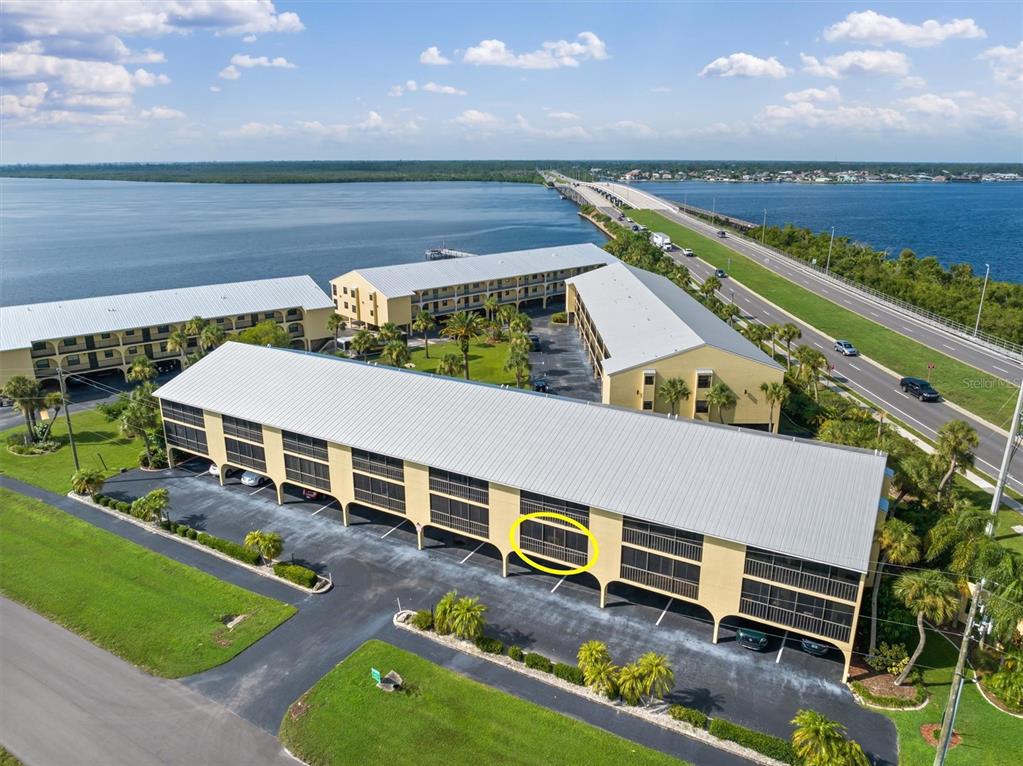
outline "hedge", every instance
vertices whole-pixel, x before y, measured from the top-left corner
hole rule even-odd
[[[200,544],[223,553],[231,557],[251,565],[258,565],[261,560],[260,554],[256,551],[245,547],[237,543],[210,535],[204,532],[197,534],[196,539]]]
[[[668,713],[673,719],[687,723],[701,730],[707,728],[708,716],[701,711],[683,706],[675,703],[668,708]]]
[[[553,671],[553,662],[545,656],[537,653],[529,653],[525,655],[524,662],[527,667],[549,673]]]
[[[418,610],[413,616],[411,620],[413,626],[420,630],[429,631],[433,629],[434,623],[434,618],[431,610]]]
[[[564,680],[580,686],[584,685],[583,673],[581,669],[574,665],[559,662],[554,665],[553,672],[555,676]]]
[[[552,322],[562,324],[567,323],[568,319],[567,312],[563,311],[559,311],[552,314],[551,319]]]
[[[523,650],[516,645],[513,645],[508,648],[507,653],[510,658],[517,661],[522,662],[524,659],[525,654]]]
[[[855,693],[867,703],[881,707],[902,708],[915,707],[923,703],[927,696],[925,688],[921,684],[916,684],[914,698],[905,698],[872,694],[862,682],[854,681],[850,685]]]
[[[312,588],[316,585],[318,578],[317,574],[312,570],[306,567],[300,565],[281,562],[273,564],[273,570],[276,575],[290,581],[308,588]]]
[[[718,718],[711,720],[708,730],[710,734],[719,738],[731,741],[779,761],[794,766],[800,766],[800,761],[790,743],[783,739],[749,729],[743,726]]]

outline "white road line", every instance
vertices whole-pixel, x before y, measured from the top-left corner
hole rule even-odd
[[[483,542],[462,559],[460,563],[464,564],[470,557],[487,543]]]
[[[815,341],[813,341],[813,344],[819,348],[824,349],[825,347],[819,343]]]
[[[852,368],[858,371],[861,371],[861,369],[854,364],[850,362],[847,364]]]
[[[266,484],[252,492],[248,493],[252,496],[259,493],[266,489],[271,485],[267,484]]]
[[[957,351],[956,347],[953,346],[945,343],[941,343],[944,347],[953,351]]]
[[[392,528],[387,532],[381,536],[381,539],[385,538],[389,535],[394,531],[406,523],[407,519],[400,522]]]
[[[562,583],[566,579],[567,575],[561,578],[549,592],[554,593]]]
[[[881,315],[871,310],[871,311],[868,312],[875,317],[881,318]]]
[[[785,647],[785,643],[787,640],[788,635],[788,631],[786,631],[783,639],[781,647],[778,652],[776,658],[776,664],[780,663],[780,660]]]
[[[331,501],[314,512],[310,515],[314,516],[318,514],[329,507],[330,507],[336,503],[336,501]]]
[[[1002,372],[1004,372],[1008,374],[1012,374],[1010,371],[997,365],[992,365],[994,368]]]
[[[668,602],[661,613],[654,626],[659,626],[665,615],[673,602],[673,598],[669,598]]]
[[[902,330],[903,330],[910,333],[914,332],[914,330],[905,326],[902,326]]]

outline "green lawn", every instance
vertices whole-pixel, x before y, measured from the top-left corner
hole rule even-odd
[[[143,447],[141,441],[121,436],[117,423],[107,422],[101,413],[93,408],[72,414],[71,418],[80,462],[83,468],[98,468],[112,474],[124,467],[137,467],[138,456]],[[53,427],[52,436],[63,444],[58,450],[50,454],[35,456],[22,456],[11,453],[7,448],[7,439],[10,435],[24,433],[23,425],[0,433],[0,473],[61,494],[70,490],[70,478],[74,471],[72,452],[67,442],[66,421],[62,413]]]
[[[470,344],[469,369],[471,380],[502,385],[515,385],[514,375],[503,370],[509,347],[507,341],[492,345],[482,344]],[[448,342],[431,342],[429,346],[430,358],[426,358],[425,353],[422,349],[411,350],[411,358],[416,370],[426,372],[435,372],[439,360],[447,353],[462,355],[456,343]]]
[[[145,670],[158,676],[179,677],[200,672],[229,660],[296,613],[294,607],[245,590],[150,551],[38,501],[0,487],[0,592]],[[230,632],[224,622],[237,614],[248,616]]]
[[[1016,387],[888,329],[788,281],[722,244],[670,221],[654,211],[636,209],[629,214],[637,222],[669,235],[677,246],[692,248],[700,258],[717,268],[724,268],[729,274],[752,290],[832,337],[848,339],[865,355],[901,375],[928,378],[945,397],[982,418],[1004,427],[1011,417]],[[928,363],[936,367],[928,372]]]
[[[278,736],[288,749],[311,766],[337,766],[368,763],[410,763],[419,766],[477,766],[481,764],[585,766],[661,764],[679,766],[679,760],[478,683],[386,643],[373,640],[366,643],[328,673],[285,714]],[[370,676],[370,668],[399,672],[411,689],[408,693],[386,693],[377,689]]]
[[[1023,721],[997,710],[985,700],[973,683],[964,685],[956,720],[956,730],[964,738],[960,745],[950,750],[946,763],[950,766],[1002,766],[1013,761],[1012,752],[1023,753]],[[938,724],[947,701],[952,673],[957,651],[950,643],[932,631],[928,636],[926,648],[919,661],[920,667],[935,668],[924,670],[924,682],[931,696],[929,704],[923,710],[899,712],[881,711],[894,721],[898,730],[900,745],[900,766],[931,766],[936,751],[920,736],[920,726],[931,723]]]

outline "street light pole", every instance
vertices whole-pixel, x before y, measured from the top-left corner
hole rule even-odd
[[[71,422],[68,403],[66,393],[66,387],[62,368],[58,365],[58,377],[62,402],[62,407],[64,411],[73,460],[76,472],[80,470],[80,465]]]
[[[825,273],[829,274],[830,267],[830,263],[833,247],[834,238],[835,232],[835,227],[832,227],[831,236],[830,240]]]
[[[982,309],[983,307],[990,271],[990,264],[986,264],[986,271],[981,294],[980,303],[977,314],[974,332],[975,337],[978,335]]]
[[[766,228],[767,209],[765,207],[764,212],[762,231],[762,246],[765,244]]]

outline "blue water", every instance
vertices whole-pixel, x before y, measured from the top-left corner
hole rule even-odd
[[[950,183],[827,185],[767,184],[730,184],[691,181],[643,183],[636,186],[668,199],[718,211],[759,224],[766,208],[768,225],[792,224],[826,232],[835,227],[836,233],[895,254],[907,247],[920,256],[933,256],[946,266],[960,261],[972,264],[975,273],[984,274],[985,263],[990,263],[993,280],[1023,282],[1023,183]]]
[[[423,260],[424,249],[441,246],[482,253],[582,242],[604,243],[605,237],[577,215],[576,205],[537,185],[486,183],[377,183],[288,185],[211,185],[29,179],[0,179],[0,301],[3,305],[308,273],[326,290],[329,279],[357,267]]]

